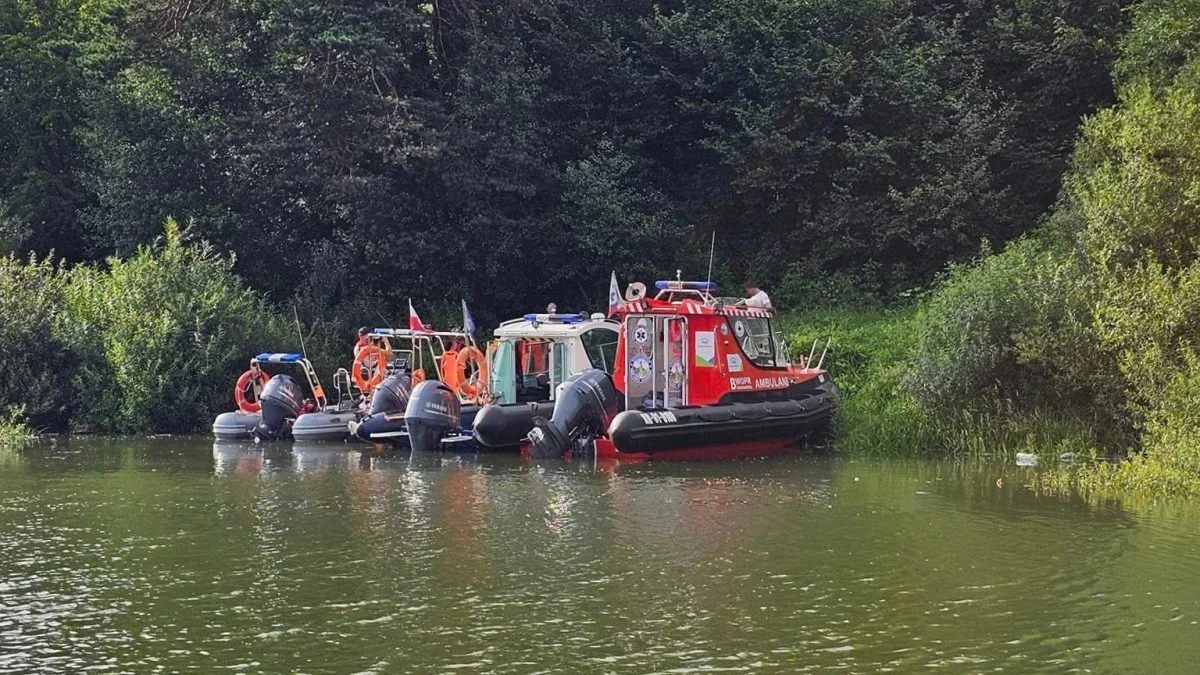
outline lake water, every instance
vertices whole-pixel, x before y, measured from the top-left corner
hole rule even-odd
[[[0,453],[0,672],[161,671],[246,672],[916,672],[1200,672],[1200,506],[1094,504],[1031,492],[1029,469],[983,462],[865,462],[803,456],[733,463],[602,466],[496,457],[415,456],[380,453],[349,446],[218,445],[204,439],[88,440]]]

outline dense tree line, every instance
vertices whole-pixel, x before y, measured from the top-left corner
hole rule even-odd
[[[1103,454],[1115,450],[1143,450],[1121,465],[1100,462],[1084,468],[1081,480],[1087,484],[1200,494],[1200,313],[1200,198],[1200,4],[1175,0],[1146,0],[1137,4],[1115,68],[1119,102],[1087,119],[1053,214],[1035,233],[970,266],[959,267],[925,305],[920,317],[921,337],[909,371],[908,386],[924,408],[943,416],[998,413],[1005,416],[1072,417],[1085,423],[1068,428]]]
[[[485,322],[555,299],[564,308],[601,305],[609,270],[640,278],[705,269],[710,233],[718,233],[718,277],[736,281],[752,274],[795,303],[834,293],[893,295],[930,281],[948,262],[973,256],[985,239],[999,245],[1029,229],[1055,200],[1081,117],[1113,101],[1109,66],[1126,19],[1122,0],[662,0],[369,1],[303,0],[0,0],[0,244],[11,251],[61,255],[71,264],[130,254],[159,235],[168,215],[189,223],[189,233],[235,254],[237,273],[276,302],[297,298],[308,313],[360,321],[396,314],[407,295],[448,306],[465,296]]]

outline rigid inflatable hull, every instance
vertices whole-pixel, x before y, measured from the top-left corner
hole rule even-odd
[[[548,418],[554,413],[555,405],[553,401],[529,402],[484,406],[476,417],[472,426],[477,443],[485,448],[495,450],[518,449],[528,436],[534,425],[534,419],[539,417]]]
[[[354,425],[353,436],[368,443],[390,444],[399,449],[410,449],[411,445],[404,417],[404,412],[370,414]],[[451,441],[442,444],[442,450],[470,452],[489,449],[476,443],[471,439],[465,439],[460,442]],[[460,413],[460,423],[464,429],[469,429],[472,425],[479,408],[475,406],[463,406]]]
[[[802,398],[770,401],[643,411],[625,411],[615,417],[609,426],[607,442],[596,443],[596,455],[630,459],[701,460],[773,455],[785,452],[811,437],[825,431],[837,406],[837,389],[831,380]]]
[[[249,439],[253,437],[255,428],[261,423],[261,414],[238,411],[234,411],[219,414],[212,425],[212,431],[215,438],[222,440],[236,440]]]
[[[323,411],[303,414],[296,419],[291,428],[291,435],[294,440],[304,442],[336,442],[346,440],[350,435],[350,425],[357,417],[353,411]]]

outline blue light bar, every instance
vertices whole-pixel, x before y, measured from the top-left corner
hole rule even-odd
[[[700,291],[713,292],[717,290],[716,282],[681,281],[661,280],[655,283],[656,288],[660,290],[696,290]]]
[[[524,315],[523,319],[531,323],[553,323],[574,324],[581,323],[588,319],[587,315],[583,313],[577,314],[538,314],[534,313]]]
[[[295,363],[301,361],[303,358],[302,354],[292,353],[278,353],[264,352],[255,357],[258,362],[279,363]]]

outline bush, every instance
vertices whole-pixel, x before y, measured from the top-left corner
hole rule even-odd
[[[0,358],[0,415],[7,419],[18,416],[36,429],[61,430],[70,416],[75,402],[71,381],[78,357],[63,340],[59,329],[63,322],[63,296],[66,284],[64,272],[46,259],[23,262],[12,256],[0,258]]]
[[[1102,408],[1105,413],[1120,415],[1121,399],[1113,394],[1117,374],[1113,357],[1097,348],[1091,312],[1092,290],[1075,259],[1040,238],[1025,238],[1010,245],[1004,252],[984,258],[973,267],[955,267],[918,316],[919,332],[911,372],[905,376],[905,386],[922,405],[944,414],[966,411],[987,414],[1001,414],[1044,407]]]
[[[85,266],[72,271],[66,294],[71,339],[87,357],[74,380],[81,395],[80,414],[73,425],[113,432],[191,432],[208,424],[216,413],[230,408],[231,383],[263,344],[278,344],[286,323],[274,318],[266,304],[233,273],[233,259],[219,255],[206,243],[188,242],[175,222],[168,220],[165,241],[154,247],[142,247],[129,260],[109,259],[107,270]]]
[[[1088,453],[1097,445],[1097,437],[1114,436],[1111,423],[1096,424],[1096,414],[1085,408],[1006,410],[937,409],[920,402],[905,384],[911,377],[918,337],[926,329],[919,324],[924,313],[911,308],[888,310],[818,311],[785,318],[789,336],[806,350],[815,336],[832,335],[835,341],[825,364],[842,391],[843,399],[835,425],[835,445],[838,450],[854,456],[943,456],[1011,454],[1018,451],[1058,454],[1063,452]]]

